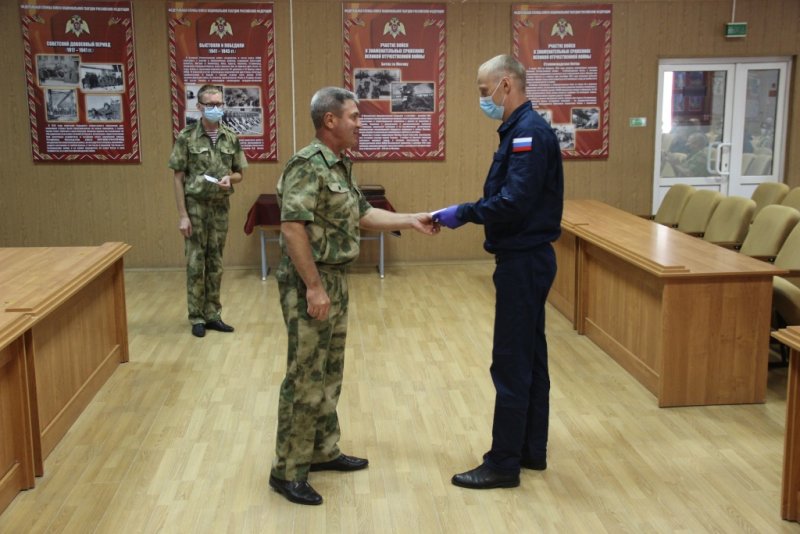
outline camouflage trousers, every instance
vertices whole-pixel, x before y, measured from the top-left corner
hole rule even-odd
[[[188,316],[190,323],[196,324],[219,319],[221,307],[220,298],[220,289],[223,270],[223,253],[228,227],[229,198],[211,201],[200,201],[190,197],[185,197],[186,207],[192,226],[192,235],[185,239],[185,254],[187,262],[187,288]]]
[[[288,335],[287,371],[280,390],[276,444],[276,456],[272,466],[272,475],[283,480],[306,480],[311,463],[325,462],[337,458],[340,454],[338,443],[340,436],[337,406],[342,384],[347,323],[348,292],[345,268],[330,268],[318,266],[324,287],[331,301],[329,316],[325,321],[314,320],[307,314],[306,287],[288,258],[283,257],[276,273],[279,287],[281,304]]]

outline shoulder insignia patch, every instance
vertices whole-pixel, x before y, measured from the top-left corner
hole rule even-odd
[[[512,152],[517,152],[532,151],[532,137],[524,137],[522,138],[513,138],[512,143]]]

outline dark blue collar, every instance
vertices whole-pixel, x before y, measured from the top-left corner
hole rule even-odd
[[[501,124],[497,131],[501,136],[507,131],[512,128],[515,124],[525,112],[528,109],[532,109],[531,101],[527,100],[513,111],[506,121]]]

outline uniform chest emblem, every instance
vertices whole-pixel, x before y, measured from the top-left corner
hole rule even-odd
[[[512,143],[512,152],[517,152],[532,151],[532,137],[524,137],[522,138],[513,138]]]

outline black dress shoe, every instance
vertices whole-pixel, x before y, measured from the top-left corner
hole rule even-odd
[[[312,463],[310,467],[310,471],[322,471],[326,470],[341,471],[354,471],[363,469],[368,466],[368,460],[351,456],[340,454],[340,456],[333,460],[321,463]]]
[[[193,324],[191,328],[191,332],[193,336],[199,337],[201,338],[205,336],[206,330],[205,326],[201,323],[197,323],[199,324]]]
[[[455,485],[466,488],[475,489],[510,488],[519,486],[520,482],[518,473],[507,474],[493,469],[485,464],[483,464],[474,469],[460,474],[453,475],[451,482]]]
[[[534,470],[542,471],[547,469],[547,463],[546,458],[542,459],[535,460],[531,459],[521,459],[520,464],[522,468]]]
[[[215,330],[221,332],[229,333],[234,331],[234,327],[231,326],[225,323],[220,319],[215,320],[206,322],[205,327],[206,329]]]
[[[281,494],[290,501],[298,504],[309,505],[319,505],[323,502],[322,498],[307,481],[288,481],[282,480],[270,475],[269,480],[269,485],[277,492]]]

